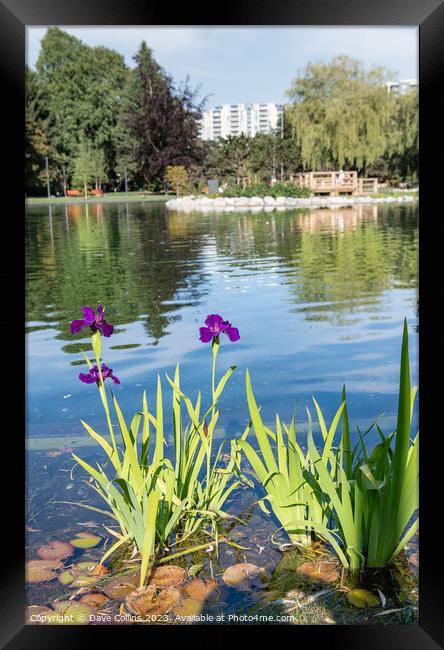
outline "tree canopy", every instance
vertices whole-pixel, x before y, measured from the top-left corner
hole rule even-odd
[[[163,182],[166,168],[170,165],[187,165],[201,161],[203,151],[198,140],[198,128],[197,119],[201,114],[202,103],[196,101],[197,91],[191,89],[187,81],[180,87],[176,88],[170,75],[165,72],[155,60],[150,49],[144,41],[134,58],[136,67],[129,72],[123,94],[119,125],[119,159],[121,166],[126,165],[132,174],[141,184],[159,186]]]
[[[345,56],[334,57],[329,63],[310,63],[292,83],[287,93],[290,101],[284,112],[283,128],[273,133],[233,136],[213,142],[199,140],[198,122],[207,99],[199,99],[199,89],[191,88],[188,78],[179,86],[157,62],[149,46],[143,41],[134,57],[135,66],[129,69],[119,53],[104,47],[91,47],[57,27],[50,27],[43,38],[35,70],[26,67],[25,190],[28,195],[46,192],[45,158],[49,160],[49,175],[52,191],[64,192],[74,183],[84,188],[109,182],[118,185],[118,179],[127,174],[131,189],[165,189],[167,167],[185,167],[191,187],[201,187],[212,176],[239,186],[290,178],[302,170],[356,169],[359,174],[398,179],[415,178],[418,172],[418,94],[415,90],[403,95],[388,92],[384,82],[391,76],[387,70],[376,67],[366,70],[360,62]]]
[[[360,62],[345,56],[339,56],[332,59],[331,63],[308,64],[303,75],[294,80],[287,93],[292,103],[287,112],[289,120],[295,128],[296,137],[301,149],[301,160],[304,168],[313,170],[346,168],[355,169],[365,174],[366,168],[386,152],[388,144],[388,133],[394,108],[394,98],[387,90],[384,83],[389,76],[389,72],[379,67],[366,71]]]

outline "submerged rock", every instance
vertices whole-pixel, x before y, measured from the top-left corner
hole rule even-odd
[[[107,598],[104,594],[100,593],[90,593],[82,596],[78,601],[95,608],[101,607],[107,600]]]
[[[199,600],[195,600],[191,598],[186,598],[173,609],[173,614],[180,617],[190,617],[195,616],[201,613],[203,606],[203,602]]]
[[[153,618],[168,613],[179,601],[181,597],[180,591],[173,587],[168,587],[159,591],[155,585],[149,585],[140,587],[128,594],[125,600],[127,609],[132,613],[143,617],[147,616]]]
[[[314,581],[332,584],[338,581],[340,576],[339,570],[336,562],[307,561],[297,567],[295,572]]]
[[[118,576],[103,586],[103,592],[110,598],[117,601],[122,602],[124,601],[127,595],[133,591],[135,586],[139,584],[140,580],[140,573]]]
[[[240,563],[228,567],[224,572],[221,579],[229,586],[235,587],[238,589],[246,591],[255,586],[261,586],[266,581],[265,576],[265,569],[250,563]]]
[[[182,584],[185,580],[187,576],[187,571],[181,567],[174,565],[168,565],[166,566],[158,567],[154,570],[149,579],[149,584],[161,588],[165,588]]]
[[[197,601],[203,601],[215,594],[217,588],[217,584],[215,580],[206,580],[199,578],[195,578],[183,587],[183,593],[190,599]]]

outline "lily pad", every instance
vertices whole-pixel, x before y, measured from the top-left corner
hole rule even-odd
[[[206,600],[209,596],[215,592],[217,585],[216,580],[206,580],[199,578],[195,578],[183,587],[183,592],[187,597],[188,599],[192,599],[198,601],[202,601]]]
[[[203,602],[200,600],[195,600],[190,598],[186,598],[172,610],[174,614],[180,617],[191,617],[199,614],[202,610],[203,606]]]
[[[67,585],[71,584],[74,580],[74,576],[72,574],[70,570],[66,570],[62,572],[57,575],[59,582],[63,585]]]
[[[25,623],[28,625],[42,625],[46,623],[46,618],[48,614],[54,614],[53,610],[47,607],[38,605],[31,605],[26,608],[25,613]]]
[[[74,548],[71,544],[67,542],[59,541],[55,540],[50,542],[46,545],[42,546],[37,549],[37,555],[41,558],[45,560],[58,560],[63,559],[70,556],[74,553]]]
[[[100,581],[101,577],[99,576],[85,575],[81,575],[77,577],[71,584],[71,586],[76,587],[88,587],[96,585]]]
[[[92,607],[97,608],[101,607],[107,600],[107,598],[104,594],[100,593],[90,593],[86,594],[79,599],[79,601],[88,605]]]
[[[90,623],[90,617],[95,615],[95,610],[87,604],[73,600],[71,601],[63,601],[53,602],[52,605],[55,609],[54,615],[49,619],[48,623],[54,625],[86,625]]]
[[[154,585],[161,589],[179,585],[183,583],[187,576],[187,571],[181,567],[174,565],[168,565],[161,567],[157,567],[152,574],[150,578],[150,585]]]
[[[103,590],[106,595],[113,600],[123,602],[128,594],[134,590],[135,586],[139,585],[140,579],[140,573],[136,573],[117,577],[107,583],[103,586]]]
[[[93,562],[81,562],[74,564],[68,569],[59,574],[58,577],[59,581],[64,585],[72,584],[73,587],[91,586],[95,584],[99,581],[101,576],[108,573],[108,569],[100,564],[96,564]]]
[[[163,615],[170,611],[179,601],[181,597],[181,592],[173,587],[169,587],[159,590],[153,585],[139,587],[126,596],[126,607],[133,614],[144,617],[146,616],[155,617]]]
[[[25,563],[25,578],[26,582],[31,583],[42,582],[50,580],[56,577],[54,570],[61,564],[58,560],[31,560]]]
[[[93,561],[82,561],[84,562],[79,562],[72,565],[70,569],[74,577],[81,575],[89,575],[96,566]]]
[[[253,587],[263,582],[263,578],[265,578],[265,569],[257,566],[251,563],[240,563],[228,567],[224,572],[221,579],[228,585],[243,590],[249,590]]]
[[[347,592],[347,598],[350,604],[351,604],[355,607],[359,608],[374,607],[380,605],[380,599],[369,591],[364,589],[357,589]]]
[[[87,532],[78,532],[75,536],[70,542],[74,547],[79,548],[91,548],[97,546],[103,538],[97,535]]]

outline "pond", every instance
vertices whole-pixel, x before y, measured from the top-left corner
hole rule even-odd
[[[417,383],[418,215],[417,205],[359,205],[348,208],[247,213],[181,213],[167,210],[162,203],[98,204],[26,207],[27,474],[27,554],[31,559],[37,546],[52,539],[68,539],[71,531],[93,530],[106,537],[106,517],[60,501],[97,503],[84,481],[86,477],[71,457],[72,449],[89,462],[99,458],[97,447],[80,423],[81,418],[100,431],[104,421],[96,388],[79,382],[78,375],[86,367],[80,350],[91,350],[87,331],[72,337],[68,323],[81,315],[81,305],[105,304],[108,322],[115,324],[115,333],[106,346],[106,360],[122,383],[113,389],[127,417],[139,409],[143,389],[153,398],[158,374],[172,374],[176,363],[180,363],[182,389],[195,399],[199,388],[206,399],[211,389],[211,350],[197,338],[208,313],[220,313],[240,330],[241,340],[233,344],[223,336],[218,362],[219,372],[234,364],[238,366],[224,392],[216,438],[239,436],[246,426],[245,372],[248,368],[264,422],[272,423],[277,411],[287,423],[295,412],[299,432],[307,429],[306,405],[313,411],[313,394],[330,420],[340,404],[342,385],[346,385],[351,427],[366,429],[378,415],[382,430],[391,432],[396,420],[400,349],[404,316],[408,323],[412,383]],[[279,524],[254,505],[258,495],[242,489],[231,500],[233,511],[248,518],[247,527],[233,527],[232,539],[254,550],[241,550],[222,544],[218,560],[204,553],[204,558],[183,558],[182,565],[204,564],[200,575],[219,576],[229,564],[252,561],[274,576],[266,589],[241,591],[223,587],[219,598],[208,603],[209,611],[231,613],[257,611],[257,603],[283,608],[282,597],[263,597],[281,589],[270,586],[289,556],[270,543],[270,537]],[[347,622],[351,610],[334,591],[318,597],[303,610],[331,622]],[[29,585],[28,603],[41,605],[67,592],[67,588],[52,582]],[[100,560],[100,546],[84,552],[86,559]],[[392,604],[402,618],[404,609],[395,599]],[[386,615],[371,622],[388,622]]]

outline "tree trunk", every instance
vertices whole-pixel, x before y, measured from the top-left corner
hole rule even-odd
[[[87,181],[85,176],[84,179],[84,195],[85,199],[89,198],[87,196]]]

